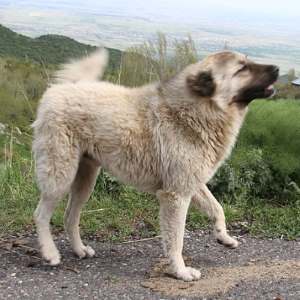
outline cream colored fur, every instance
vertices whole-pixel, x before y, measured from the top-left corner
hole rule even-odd
[[[191,200],[212,219],[215,225],[214,233],[219,241],[234,248],[239,243],[227,234],[223,209],[205,185],[230,153],[246,113],[246,107],[230,103],[233,96],[251,80],[250,76],[235,79],[231,76],[240,66],[238,61],[247,59],[241,54],[226,52],[213,55],[196,64],[189,66],[175,77],[165,83],[156,83],[136,88],[128,88],[105,82],[97,82],[97,77],[102,75],[107,61],[107,54],[102,50],[89,57],[65,66],[56,75],[56,82],[45,93],[40,103],[36,120],[33,125],[34,129],[34,138],[33,149],[35,157],[37,182],[41,191],[41,199],[35,213],[35,218],[42,255],[52,265],[57,265],[60,261],[60,255],[53,241],[49,226],[50,219],[58,202],[65,194],[70,193],[69,203],[65,215],[65,227],[74,251],[79,257],[94,256],[94,250],[82,243],[79,232],[80,210],[91,194],[100,166],[124,183],[135,186],[138,190],[156,194],[160,202],[160,220],[165,252],[170,262],[169,272],[179,278],[187,281],[200,279],[200,272],[190,267],[186,267],[182,257],[183,239],[186,214]],[[212,97],[199,97],[191,92],[186,83],[187,77],[208,70],[212,72],[216,86],[216,91]]]
[[[102,77],[108,62],[108,54],[106,50],[101,48],[90,55],[84,58],[79,61],[71,61],[70,63],[63,65],[61,69],[55,74],[55,83],[68,83],[70,82],[75,83],[82,80],[89,81],[93,81],[98,78]]]

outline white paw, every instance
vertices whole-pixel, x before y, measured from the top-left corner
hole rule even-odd
[[[43,258],[52,266],[56,266],[60,264],[61,258],[61,257],[57,249],[52,247],[47,247],[49,248],[42,247],[41,251],[42,253]]]
[[[200,279],[201,277],[201,272],[198,270],[191,267],[183,267],[174,272],[171,272],[171,275],[175,276],[178,280],[179,279],[186,281],[195,281]]]
[[[95,254],[95,252],[93,248],[89,246],[86,246],[82,245],[82,246],[75,249],[74,250],[75,254],[80,258],[93,257]]]
[[[229,248],[231,248],[233,249],[238,247],[239,243],[236,239],[231,237],[227,234],[222,234],[224,235],[216,235],[217,241],[221,244]]]

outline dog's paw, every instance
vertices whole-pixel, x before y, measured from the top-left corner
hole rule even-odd
[[[74,249],[74,253],[80,258],[93,257],[95,254],[95,252],[93,248],[89,246],[85,246],[83,245],[80,247],[78,247]]]
[[[48,248],[43,248],[43,246],[41,250],[43,258],[50,264],[48,265],[55,266],[59,265],[61,261],[61,257],[57,249],[55,248],[50,247]]]
[[[201,272],[198,270],[191,267],[185,267],[178,269],[175,271],[170,271],[169,274],[177,278],[178,279],[185,281],[195,281],[200,279],[201,277]]]
[[[186,281],[195,281],[200,279],[201,278],[201,274],[198,270],[191,267],[185,267],[185,268],[181,270],[176,272],[175,277],[176,275],[176,278]]]
[[[239,242],[234,238],[233,238],[227,234],[226,235],[216,236],[217,240],[217,242],[225,246],[226,247],[233,249],[237,248],[239,244]]]

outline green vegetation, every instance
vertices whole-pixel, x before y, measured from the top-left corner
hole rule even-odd
[[[278,83],[280,84],[276,84],[277,92],[276,96],[274,97],[277,99],[300,99],[300,88],[299,86],[295,86],[290,83],[282,84],[284,83]]]
[[[275,101],[266,100],[262,101],[257,101],[252,104],[243,129],[237,146],[241,153],[249,151],[249,147],[254,148],[258,148],[262,150],[264,158],[275,170],[279,170],[283,176],[288,176],[295,182],[300,183],[300,159],[299,155],[300,143],[300,102],[296,100],[277,100]]]
[[[21,59],[23,61],[31,61],[44,65],[55,65],[63,63],[72,58],[77,58],[87,54],[96,49],[96,47],[94,46],[84,44],[67,37],[58,35],[45,35],[34,39],[14,32],[0,24],[0,57],[12,57]],[[120,50],[108,48],[110,55],[110,69],[113,70],[119,67],[121,55],[121,51]]]
[[[293,85],[292,82],[297,78],[295,69],[290,69],[287,74],[280,76],[278,81],[276,85],[277,92],[275,96],[276,99],[300,99],[300,87],[298,86]]]
[[[164,81],[173,76],[186,66],[197,61],[198,56],[193,42],[190,37],[183,41],[175,41],[169,46],[166,38],[163,34],[159,33],[156,40],[152,41],[146,42],[141,46],[137,47],[133,47],[129,49],[123,54],[121,62],[120,71],[118,75],[118,83],[128,86],[139,86],[143,84],[158,80]],[[170,50],[171,47],[172,53]]]
[[[41,96],[47,85],[49,74],[52,70],[50,68],[46,69],[39,64],[21,61],[14,58],[0,59],[0,101],[1,105],[0,116],[0,122],[12,126],[14,125],[24,129],[33,121],[38,100]]]
[[[299,155],[300,143],[300,102],[293,100],[267,101],[258,99],[250,107],[249,113],[232,157],[220,170],[210,184],[211,189],[224,206],[228,222],[233,227],[239,226],[253,234],[268,236],[283,236],[289,238],[299,237],[300,229],[300,159]],[[56,66],[42,64],[27,60],[14,58],[1,58],[0,63],[0,123],[5,124],[5,130],[0,125],[0,235],[33,227],[32,214],[38,200],[38,191],[34,181],[34,165],[31,154],[31,144],[32,136],[30,124],[34,118],[37,102],[46,87],[51,74]],[[133,188],[124,186],[103,172],[99,177],[95,191],[82,215],[82,229],[87,234],[94,234],[103,239],[124,239],[151,236],[158,234],[158,202],[148,195],[136,192]],[[130,49],[122,56],[120,67],[106,73],[106,78],[111,81],[130,86],[137,86],[156,79],[166,79],[188,64],[198,59],[191,38],[168,45],[163,35],[159,35],[156,42],[146,43],[141,47]],[[191,230],[208,226],[208,219],[192,207],[188,219],[188,228]],[[56,230],[61,230],[63,210],[66,201],[62,201],[52,220]]]

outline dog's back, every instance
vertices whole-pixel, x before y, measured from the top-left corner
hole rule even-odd
[[[155,94],[156,89],[151,85],[140,88],[130,88],[98,80],[103,74],[107,59],[107,54],[103,49],[86,58],[64,65],[62,69],[55,74],[55,80],[42,97],[38,110],[36,121],[33,123],[34,133],[33,151],[35,156],[37,181],[41,190],[46,191],[60,191],[72,183],[82,155],[87,155],[92,158],[105,169],[125,183],[129,183],[148,191],[157,181],[157,175],[154,171],[152,136],[150,132],[148,119],[149,115],[148,98]]]

